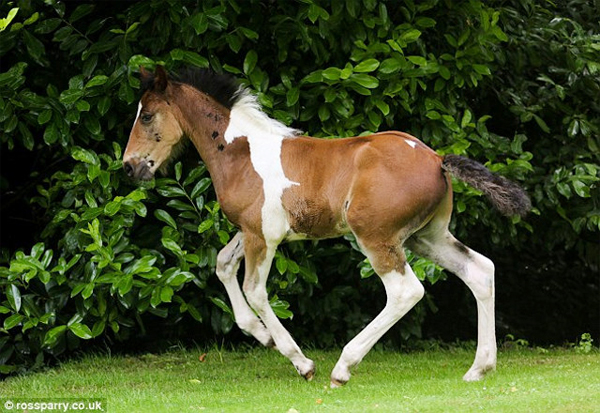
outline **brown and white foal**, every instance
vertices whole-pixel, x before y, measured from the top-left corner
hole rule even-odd
[[[480,164],[460,156],[440,156],[416,138],[401,132],[384,132],[362,137],[328,140],[299,135],[298,131],[268,117],[260,108],[255,97],[246,90],[235,85],[231,78],[204,71],[188,82],[170,80],[162,67],[157,67],[155,75],[142,69],[143,94],[123,159],[125,172],[134,179],[148,180],[170,158],[183,139],[191,140],[209,171],[222,211],[241,230],[218,255],[217,274],[227,290],[238,326],[267,346],[274,346],[291,361],[299,373],[309,380],[314,376],[315,366],[303,353],[271,309],[265,286],[277,245],[288,240],[330,238],[352,233],[384,285],[388,300],[380,314],[345,347],[331,375],[331,387],[342,385],[350,379],[350,368],[358,364],[378,340],[423,297],[424,289],[406,261],[404,247],[443,266],[463,280],[475,295],[478,311],[478,343],[474,363],[463,378],[468,381],[479,380],[496,365],[496,349],[494,307],[494,265],[490,260],[460,243],[447,231],[452,209],[452,187],[449,172],[485,193],[499,210],[506,215],[526,213],[530,206],[529,198],[517,185],[490,172]],[[236,276],[242,257],[245,261],[245,278],[241,289]]]

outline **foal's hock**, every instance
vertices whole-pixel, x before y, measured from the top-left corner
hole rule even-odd
[[[218,255],[217,274],[229,295],[237,324],[266,346],[274,346],[291,361],[299,373],[307,379],[314,377],[315,365],[302,352],[270,307],[265,286],[276,248],[282,241],[330,238],[352,233],[384,284],[387,300],[384,309],[368,326],[346,345],[331,375],[331,387],[343,385],[350,379],[350,368],[357,365],[383,334],[423,297],[424,289],[406,261],[404,246],[454,273],[466,283],[476,297],[478,312],[478,342],[474,363],[464,377],[465,381],[478,380],[496,365],[496,349],[494,307],[494,265],[490,260],[460,243],[447,231],[452,209],[451,174],[483,192],[502,213],[524,215],[530,208],[530,200],[521,188],[474,161],[455,155],[440,156],[416,138],[405,133],[392,131],[361,137],[326,140],[305,136],[266,115],[248,90],[238,87],[232,78],[207,71],[190,71],[175,81],[159,66],[154,74],[141,70],[144,91],[123,160],[125,172],[135,179],[148,180],[176,154],[185,138],[191,140],[208,168],[222,211],[240,230]],[[245,264],[245,278],[241,289],[236,276],[242,257]]]

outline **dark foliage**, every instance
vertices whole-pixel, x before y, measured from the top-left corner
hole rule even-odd
[[[222,214],[203,165],[192,150],[164,176],[139,189],[122,171],[121,158],[141,92],[140,65],[150,70],[159,65],[174,73],[186,66],[230,74],[255,93],[266,111],[278,120],[321,137],[355,135],[370,131],[401,129],[419,137],[442,154],[466,156],[524,187],[531,197],[533,210],[525,219],[500,217],[477,190],[457,181],[453,230],[460,239],[496,261],[499,329],[535,342],[575,340],[580,333],[600,334],[598,291],[600,204],[600,106],[600,50],[594,1],[546,2],[524,1],[467,2],[343,0],[263,1],[207,0],[203,2],[157,0],[141,2],[2,2],[0,16],[8,16],[0,28],[0,146],[1,150],[0,369],[4,374],[44,365],[89,343],[117,348],[168,339],[205,341],[227,334],[230,339],[240,339],[223,289],[214,274],[216,254],[235,230]],[[383,289],[351,239],[288,244],[277,253],[269,285],[272,307],[288,326],[299,340],[322,346],[341,345],[359,331],[384,304]],[[455,282],[436,283],[448,276],[429,262],[411,256],[411,263],[429,291],[423,302],[386,336],[384,343],[397,347],[411,337],[421,337],[423,321],[428,336],[475,338],[475,306],[465,287]],[[201,88],[228,101],[237,85],[203,73],[214,89]],[[436,304],[445,311],[435,315]]]

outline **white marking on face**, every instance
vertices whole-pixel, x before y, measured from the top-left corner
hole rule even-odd
[[[134,127],[140,115],[142,110],[142,107],[141,100],[138,104],[138,108],[135,120],[134,121]]]
[[[408,139],[405,139],[405,142],[413,148],[415,148],[417,144],[413,141]]]
[[[128,142],[123,155],[123,160],[124,162],[128,161],[131,157],[135,156],[134,154],[130,154],[129,151],[129,147],[132,141],[131,137],[133,133],[133,130],[141,113],[142,109],[142,107],[141,100],[138,104],[138,108],[135,120],[134,121],[129,137]]]
[[[284,238],[290,227],[281,199],[284,190],[299,183],[290,181],[284,174],[281,158],[282,141],[286,138],[296,135],[297,131],[284,125],[279,122],[268,117],[260,108],[255,96],[244,93],[232,108],[228,127],[224,134],[224,138],[227,143],[231,143],[237,138],[246,136],[249,144],[251,161],[254,168],[263,181],[264,202],[261,212],[263,227],[263,234],[268,243],[278,243]]]

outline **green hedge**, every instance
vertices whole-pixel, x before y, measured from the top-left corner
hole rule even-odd
[[[168,175],[139,188],[122,173],[121,160],[139,97],[138,66],[161,64],[172,70],[185,65],[232,73],[255,92],[266,111],[279,120],[319,137],[348,136],[388,129],[408,130],[442,153],[463,154],[487,163],[489,168],[527,185],[536,205],[530,220],[505,220],[492,211],[477,191],[457,182],[455,231],[465,239],[474,231],[506,248],[578,248],[582,259],[593,264],[588,248],[600,225],[597,185],[600,167],[598,157],[600,44],[584,14],[569,16],[569,10],[527,2],[469,2],[344,0],[175,2],[156,0],[135,3],[22,2],[15,16],[8,2],[1,7],[0,40],[0,121],[3,164],[12,152],[29,151],[37,160],[24,182],[2,176],[2,192],[27,206],[43,225],[26,248],[2,248],[0,312],[0,368],[3,374],[42,365],[92,339],[111,342],[145,334],[149,325],[209,325],[216,334],[228,333],[233,324],[232,313],[214,271],[217,252],[236,231],[219,210],[206,170],[195,154],[185,157]],[[342,343],[358,331],[376,310],[382,291],[376,280],[357,281],[373,272],[351,241],[291,243],[278,251],[269,286],[272,306],[281,319],[298,315],[291,328],[305,339],[321,346]],[[399,328],[400,338],[418,336],[426,312],[436,307],[430,296]],[[418,276],[431,284],[446,276],[438,267],[413,257]],[[16,163],[10,167],[28,171]]]

